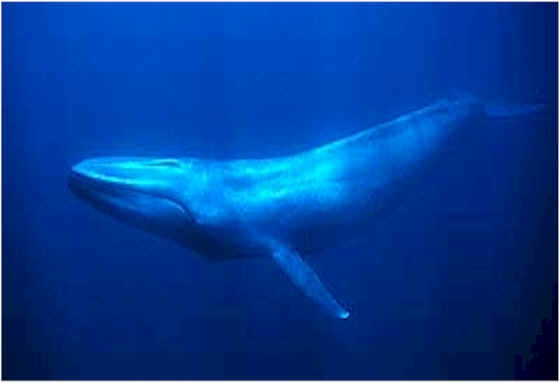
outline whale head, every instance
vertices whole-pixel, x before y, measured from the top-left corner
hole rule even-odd
[[[196,223],[190,201],[196,191],[192,185],[196,183],[196,177],[192,169],[192,163],[183,160],[128,157],[106,157],[85,160],[73,166],[69,178],[69,187],[79,197],[85,200],[96,208],[120,220],[148,231],[175,239],[182,238],[187,230],[196,228]]]

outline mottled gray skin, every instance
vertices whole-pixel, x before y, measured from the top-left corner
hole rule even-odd
[[[411,180],[419,176],[437,161],[442,148],[462,130],[471,126],[470,122],[483,118],[485,113],[483,105],[471,99],[441,102],[341,140],[294,155],[280,158],[220,161],[199,159],[99,158],[84,161],[73,167],[70,183],[73,190],[96,207],[128,223],[176,241],[209,259],[227,259],[254,256],[268,256],[273,258],[290,278],[302,291],[335,316],[345,318],[350,314],[338,304],[300,257],[340,244],[361,232],[380,210],[396,201]]]

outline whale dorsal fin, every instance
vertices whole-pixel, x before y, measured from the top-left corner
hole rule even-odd
[[[295,251],[277,242],[271,242],[270,245],[271,256],[287,276],[301,291],[324,309],[330,314],[338,318],[345,319],[349,317],[349,312],[340,305],[322,283],[317,275],[308,264],[306,264],[299,254]]]

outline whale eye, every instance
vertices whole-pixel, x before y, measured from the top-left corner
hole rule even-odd
[[[148,164],[149,166],[162,167],[170,167],[179,168],[181,167],[180,163],[176,160],[168,159],[164,159],[166,160],[160,160],[152,162]]]

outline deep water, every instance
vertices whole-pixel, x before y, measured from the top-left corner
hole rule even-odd
[[[200,379],[307,378],[455,379],[557,377],[557,315],[552,315],[557,272],[557,4],[13,4],[2,4],[2,377],[6,379]],[[66,185],[70,166],[85,158],[104,155],[197,156],[216,158],[278,156],[323,144],[422,107],[442,98],[466,93],[498,103],[544,103],[549,106],[541,114],[472,125],[472,136],[452,150],[434,177],[412,190],[396,209],[371,224],[369,237],[363,243],[308,259],[337,298],[350,308],[352,315],[347,321],[333,320],[300,294],[271,262],[261,259],[212,263],[168,241],[144,233],[105,216],[73,196]]]

